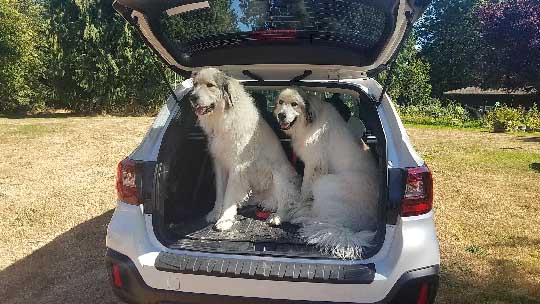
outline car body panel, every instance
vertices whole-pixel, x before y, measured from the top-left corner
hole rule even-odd
[[[160,251],[175,252],[160,244],[153,236],[151,215],[145,215],[140,207],[118,202],[117,206],[108,228],[106,241],[107,247],[128,256],[132,260],[146,285],[156,289],[218,295],[313,301],[364,303],[378,302],[385,298],[400,277],[410,271],[428,266],[439,265],[438,241],[434,231],[433,212],[405,220],[400,220],[396,226],[388,225],[387,230],[388,239],[386,243],[387,248],[368,260],[361,263],[373,262],[377,271],[373,284],[336,284],[278,281],[206,276],[159,271],[153,266]],[[242,259],[264,259],[270,262],[284,258],[245,256],[237,256]],[[309,263],[310,259],[294,259],[294,262]],[[218,256],[197,252],[190,252],[195,255]],[[190,253],[186,251],[177,251],[183,254]],[[336,263],[333,259],[327,263]],[[317,260],[319,264],[325,261]],[[347,260],[342,263],[352,263]]]

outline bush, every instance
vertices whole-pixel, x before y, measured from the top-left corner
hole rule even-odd
[[[524,122],[527,129],[527,131],[540,131],[540,111],[535,103],[526,113],[524,117]]]
[[[493,132],[502,132],[515,131],[521,127],[529,131],[540,131],[540,112],[535,104],[528,110],[521,108],[512,108],[504,105],[502,106],[498,106],[487,114],[485,118],[486,124]]]
[[[403,121],[407,123],[412,123],[434,125],[459,126],[464,127],[479,126],[479,124],[474,122],[467,110],[457,103],[449,102],[444,106],[441,101],[437,99],[433,99],[428,103],[415,105],[401,106],[396,107]]]

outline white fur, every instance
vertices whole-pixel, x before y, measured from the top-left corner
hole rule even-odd
[[[241,84],[214,68],[207,68],[200,71],[194,78],[194,88],[191,101],[195,108],[199,106],[207,107],[213,104],[215,108],[209,113],[199,116],[199,122],[209,139],[209,148],[214,161],[216,177],[216,200],[214,208],[206,217],[209,222],[217,221],[215,228],[219,230],[229,230],[234,223],[238,205],[252,194],[265,208],[276,212],[269,219],[269,223],[277,225],[288,220],[288,211],[291,206],[298,201],[298,176],[287,159],[278,138],[269,126],[260,115],[250,95],[246,92]]]
[[[369,246],[375,234],[377,219],[377,206],[379,194],[377,162],[366,145],[351,134],[345,122],[333,107],[315,96],[309,95],[300,89],[286,89],[279,95],[275,113],[283,128],[289,128],[285,132],[291,137],[294,150],[305,163],[304,176],[301,189],[302,198],[306,201],[313,200],[311,209],[305,208],[296,211],[304,226],[300,231],[310,244],[315,244],[324,252],[328,252],[344,259],[362,258],[362,246]]]

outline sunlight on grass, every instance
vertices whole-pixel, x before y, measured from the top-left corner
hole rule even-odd
[[[435,199],[436,223],[441,246],[442,266],[442,276],[440,294],[438,299],[440,303],[539,303],[540,293],[540,239],[538,235],[540,212],[540,174],[531,168],[531,164],[540,162],[540,145],[535,136],[528,133],[524,136],[517,134],[496,134],[479,131],[467,131],[450,128],[418,128],[409,126],[408,130],[414,145],[433,171]]]

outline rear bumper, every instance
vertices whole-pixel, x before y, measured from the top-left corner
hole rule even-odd
[[[119,296],[133,303],[185,302],[190,303],[255,303],[259,300],[265,303],[356,303],[377,303],[405,297],[397,291],[408,290],[417,290],[410,293],[417,296],[418,282],[428,282],[430,293],[435,292],[438,279],[439,252],[432,214],[404,219],[394,226],[387,226],[387,233],[385,242],[378,254],[368,260],[351,261],[321,260],[207,253],[183,250],[174,250],[166,247],[157,240],[153,232],[152,215],[144,214],[141,206],[133,206],[119,202],[108,228],[106,241],[109,252],[108,260],[109,266],[115,264],[125,281],[121,288],[114,288]],[[235,259],[254,264],[301,265],[300,274],[292,277],[275,278],[271,267],[269,277],[255,273],[230,273],[230,267],[223,273],[215,273],[226,270],[223,266],[219,271],[213,266],[216,259],[224,260]],[[356,267],[367,266],[375,272],[365,281],[361,275],[367,273],[356,268],[352,272],[355,281],[348,280],[350,272],[341,279],[315,282],[309,276],[311,268],[315,266],[317,278],[319,266],[325,263],[345,269],[352,264]],[[206,263],[204,268],[198,264],[185,266],[158,258],[163,255],[182,256],[182,260],[200,263]],[[303,276],[304,264],[308,264],[307,281]]]
[[[296,303],[300,304],[315,303],[323,303],[346,304],[335,302],[292,301],[284,299],[272,299],[249,297],[229,296],[195,293],[156,289],[149,286],[145,283],[133,262],[126,256],[108,248],[106,260],[107,267],[112,288],[115,293],[119,298],[128,303],[143,303],[148,304],[171,303],[212,304],[218,303],[229,304],[254,304],[263,303],[267,304]],[[397,281],[385,298],[377,303],[415,303],[420,289],[423,284],[427,284],[428,288],[428,303],[433,303],[435,298],[439,282],[439,266],[436,265],[428,267],[410,271],[402,275]],[[117,265],[119,278],[115,279],[115,275],[113,269],[113,265]],[[280,293],[277,289],[275,293]]]

